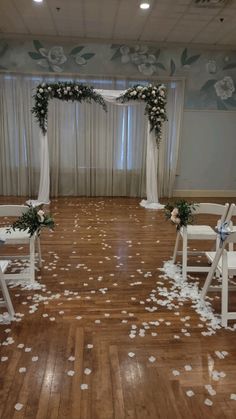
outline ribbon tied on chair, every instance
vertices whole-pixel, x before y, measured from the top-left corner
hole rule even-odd
[[[229,224],[228,222],[224,222],[219,226],[215,228],[216,233],[217,232],[220,239],[220,247],[222,247],[223,243],[226,239],[231,233],[232,232],[229,226]]]

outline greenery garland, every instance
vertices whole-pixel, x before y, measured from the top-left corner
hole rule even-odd
[[[36,94],[33,96],[35,100],[35,104],[33,108],[32,107],[32,112],[35,116],[44,135],[45,135],[47,131],[48,111],[48,104],[49,100],[54,98],[63,100],[68,101],[77,101],[79,102],[86,101],[91,103],[92,100],[101,105],[105,111],[107,111],[107,107],[105,102],[102,96],[94,91],[93,87],[81,84],[70,82],[59,82],[57,83],[42,83],[37,86]]]
[[[136,85],[126,90],[126,92],[121,96],[116,99],[122,103],[125,103],[131,100],[143,101],[146,102],[145,113],[148,117],[150,125],[150,131],[154,131],[157,143],[157,146],[159,146],[161,138],[161,134],[162,126],[163,122],[167,120],[166,107],[166,101],[167,103],[166,94],[166,88],[163,84],[159,84],[155,85],[150,84],[146,86]]]

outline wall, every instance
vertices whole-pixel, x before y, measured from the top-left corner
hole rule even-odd
[[[197,193],[214,194],[217,190],[217,194],[226,193],[234,195],[236,183],[236,172],[234,160],[236,153],[236,94],[235,90],[236,76],[236,51],[205,50],[189,48],[161,48],[151,45],[122,45],[53,43],[36,39],[32,41],[27,40],[0,40],[0,71],[30,73],[75,74],[80,78],[86,75],[95,75],[105,77],[131,77],[139,80],[143,78],[156,80],[168,77],[184,77],[186,81],[185,98],[185,106],[179,163],[178,175],[176,179],[176,194],[194,190]]]

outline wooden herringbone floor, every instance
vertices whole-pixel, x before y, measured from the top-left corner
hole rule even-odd
[[[59,419],[65,418],[72,419],[173,419],[236,418],[236,401],[230,399],[230,395],[236,393],[236,332],[220,329],[212,337],[201,334],[208,329],[187,301],[175,311],[150,302],[150,294],[155,294],[163,261],[169,259],[172,253],[175,237],[175,227],[165,221],[162,211],[146,210],[138,206],[138,199],[119,198],[61,198],[52,201],[50,210],[54,215],[56,226],[55,233],[43,232],[42,237],[43,268],[37,273],[38,281],[46,285],[44,290],[34,291],[21,290],[19,286],[10,290],[16,312],[24,315],[10,325],[0,325],[1,358],[0,367],[0,418]],[[212,379],[213,370],[225,373],[216,381]],[[210,384],[217,393],[211,396],[205,386]],[[221,360],[214,351],[226,351],[225,357]],[[213,305],[219,311],[219,300],[215,299]],[[145,309],[156,305],[157,310],[152,312]],[[206,398],[213,402],[212,407],[205,404]],[[186,392],[192,390],[195,394],[189,398]],[[17,403],[23,405],[19,411],[14,408]],[[10,202],[7,198],[1,198],[0,202]],[[174,375],[173,370],[178,370],[179,375]]]

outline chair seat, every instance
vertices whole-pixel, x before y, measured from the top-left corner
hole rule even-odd
[[[28,241],[30,239],[30,235],[28,231],[29,230],[24,231],[17,229],[13,230],[12,228],[7,227],[4,227],[0,228],[0,239],[7,243],[7,242],[10,243],[11,241],[24,240]]]
[[[10,261],[6,260],[0,260],[0,269],[2,272],[3,274],[6,270],[8,265],[9,265]]]
[[[236,252],[234,251],[228,251],[227,253],[227,257],[228,269],[232,275],[233,274],[236,275]],[[206,252],[206,256],[211,263],[212,263],[215,257],[216,253],[217,252]],[[221,257],[217,266],[217,267],[221,274],[222,272],[222,257]]]
[[[193,239],[200,240],[202,239],[207,240],[207,239],[212,240],[216,240],[217,234],[212,227],[211,227],[207,225],[189,225],[186,227],[187,231],[187,235],[189,239]],[[182,237],[183,235],[183,229],[180,230]]]

